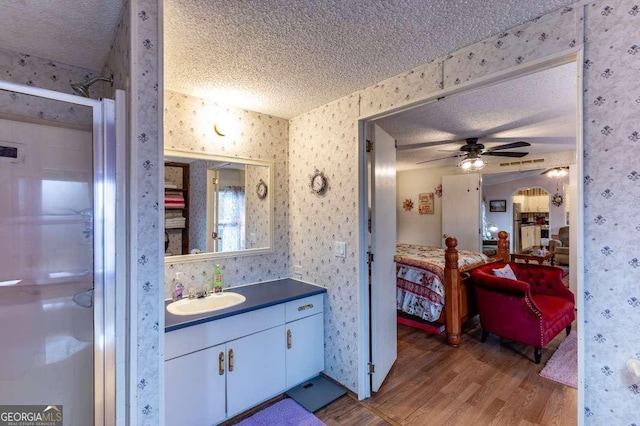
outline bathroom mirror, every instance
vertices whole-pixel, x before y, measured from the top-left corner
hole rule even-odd
[[[165,244],[165,263],[187,262],[206,259],[269,253],[273,251],[274,220],[273,215],[274,164],[268,161],[175,150],[165,150],[164,176]]]

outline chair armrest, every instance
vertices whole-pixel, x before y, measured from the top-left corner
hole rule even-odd
[[[549,246],[548,244],[549,250],[550,251],[556,251],[557,248],[562,247],[562,242],[559,240],[552,239],[550,240],[549,241]]]
[[[493,275],[481,270],[473,270],[471,273],[471,279],[474,284],[475,285],[491,291],[499,292],[515,296],[519,296],[522,297],[530,293],[530,285],[523,281],[500,277]]]

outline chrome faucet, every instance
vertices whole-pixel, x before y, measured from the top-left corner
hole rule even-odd
[[[191,299],[203,298],[206,297],[212,293],[211,291],[206,284],[204,284],[201,291],[199,291],[194,287],[189,287],[188,292],[188,298]]]

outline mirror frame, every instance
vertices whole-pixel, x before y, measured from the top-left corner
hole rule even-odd
[[[205,252],[197,254],[192,254],[168,256],[164,256],[164,264],[184,263],[215,259],[234,257],[239,257],[268,254],[273,253],[275,241],[274,232],[275,227],[274,220],[274,201],[275,203],[274,195],[275,189],[274,162],[269,160],[247,158],[236,156],[228,156],[198,152],[169,149],[164,149],[164,158],[166,162],[166,157],[176,157],[187,158],[196,160],[229,161],[250,165],[263,166],[269,167],[268,191],[266,199],[269,203],[270,207],[269,212],[269,225],[268,230],[270,243],[268,247],[248,249],[236,251],[220,252]]]

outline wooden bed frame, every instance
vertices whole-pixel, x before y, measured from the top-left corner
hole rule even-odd
[[[509,252],[508,233],[501,230],[498,235],[498,252],[495,258],[458,268],[457,238],[449,237],[445,240],[446,247],[445,254],[444,284],[445,288],[445,306],[437,322],[445,323],[446,337],[447,343],[456,348],[461,342],[461,336],[462,324],[477,314],[474,293],[469,280],[469,271],[479,266],[498,261],[509,262]],[[432,332],[438,332],[437,327],[405,317],[398,316],[397,322],[402,324]]]

